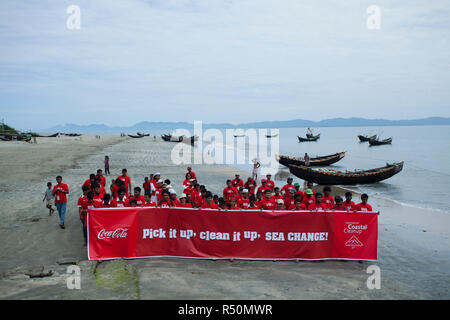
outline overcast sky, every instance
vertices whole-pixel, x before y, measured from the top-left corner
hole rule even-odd
[[[19,128],[47,128],[54,125],[69,123],[85,124],[130,125],[140,121],[193,121],[242,123],[254,121],[303,119],[318,120],[334,117],[357,117],[396,119],[411,119],[432,116],[450,116],[450,1],[424,1],[409,0],[395,1],[373,0],[308,1],[296,0],[172,0],[0,0],[0,118]],[[81,30],[71,30],[66,27],[69,15],[66,11],[69,5],[78,5],[81,10]],[[369,30],[367,26],[369,15],[366,11],[371,4],[381,8],[381,30]]]

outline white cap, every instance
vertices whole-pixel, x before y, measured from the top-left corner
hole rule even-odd
[[[179,198],[181,199],[182,198],[187,198],[187,195],[184,193],[183,192]]]
[[[160,174],[161,173],[157,172],[153,175],[155,176],[160,175]]]
[[[170,194],[176,194],[176,191],[172,188],[170,188],[169,191]]]
[[[285,202],[281,199],[277,199],[277,203],[285,204],[283,203]]]
[[[242,192],[244,193],[248,193],[248,189],[243,189]]]

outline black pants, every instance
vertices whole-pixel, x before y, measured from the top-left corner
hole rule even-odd
[[[105,167],[105,174],[110,174],[109,167]]]

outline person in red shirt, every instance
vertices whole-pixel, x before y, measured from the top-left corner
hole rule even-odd
[[[187,203],[187,198],[186,194],[182,193],[179,199],[179,205],[178,203],[177,207],[188,208],[192,208],[192,205],[189,203]]]
[[[366,194],[362,194],[361,197],[361,203],[358,203],[355,207],[355,211],[364,212],[372,212],[372,207],[371,205],[367,203],[368,199],[368,195]]]
[[[261,186],[257,188],[257,193],[260,192],[263,194],[265,193],[265,190],[267,190],[271,191],[270,188],[267,187],[266,182],[267,182],[266,179],[262,179],[261,182]]]
[[[315,185],[311,182],[307,182],[307,189],[311,189],[313,193],[314,196],[316,193],[317,192],[313,189],[313,185]]]
[[[205,201],[202,205],[201,208],[206,209],[218,209],[218,207],[213,201],[213,196],[211,192],[207,192],[205,197]],[[231,184],[231,181],[230,182]]]
[[[343,199],[339,196],[335,196],[335,204],[333,208],[333,210],[338,211],[346,211],[345,207],[343,205]]]
[[[288,210],[294,210],[296,211],[307,210],[307,209],[306,205],[302,202],[300,198],[296,198],[294,204],[289,207]]]
[[[254,195],[257,185],[256,181],[251,178],[253,177],[248,177],[247,181],[244,185],[244,188],[248,190],[249,191],[249,195]]]
[[[120,188],[118,192],[118,197],[112,200],[111,202],[111,206],[114,207],[127,207],[129,206],[129,202],[127,197],[125,196],[126,190],[125,188]]]
[[[236,189],[240,189],[239,188],[244,186],[243,180],[239,178],[241,177],[240,176],[239,174],[235,174],[235,179],[232,180],[232,186],[236,188]]]
[[[284,204],[284,201],[281,199],[277,199],[276,202],[277,206],[277,210],[286,210],[286,208]]]
[[[117,179],[123,181],[125,184],[126,190],[126,194],[127,196],[131,194],[132,194],[132,186],[130,177],[127,174],[127,169],[123,169],[122,171],[122,175],[117,177]]]
[[[151,192],[151,183],[148,177],[146,177],[145,176],[143,185],[144,193],[144,197],[146,201],[148,201],[150,200]]]
[[[96,178],[95,174],[90,174],[89,179],[88,179],[84,182],[82,186],[89,186],[87,187],[91,188],[91,185],[95,183],[95,178]]]
[[[320,193],[316,193],[315,196],[315,202],[311,204],[308,206],[308,210],[317,211],[324,211],[328,210],[328,208],[322,201],[322,194]]]
[[[260,209],[261,207],[260,203],[263,198],[263,194],[262,192],[257,192],[256,194],[256,198],[255,203]]]
[[[253,195],[250,195],[249,200],[249,206],[245,209],[250,210],[260,210],[259,206],[256,203],[256,199],[255,195],[251,194]]]
[[[191,182],[192,178],[190,174],[188,173],[186,174],[186,178],[183,182],[183,189],[185,189],[191,185]]]
[[[224,210],[228,208],[227,205],[227,204],[224,199],[225,198],[221,197],[218,200],[218,204],[215,205],[218,205],[218,209],[220,210]]]
[[[310,189],[306,189],[305,194],[302,201],[305,205],[307,208],[314,203],[315,203],[315,198],[312,190]]]
[[[227,186],[223,191],[223,196],[226,202],[229,203],[229,199],[232,197],[234,197],[238,194],[238,190],[234,187],[232,186],[232,182],[231,180],[227,180]]]
[[[69,194],[69,189],[67,184],[62,183],[62,177],[57,175],[56,179],[57,183],[54,187],[52,191],[52,193],[55,197],[55,205],[57,209],[59,215],[60,221],[59,226],[63,229],[65,229],[65,226],[64,221],[66,212],[67,204],[67,196],[65,195]]]
[[[234,197],[230,197],[230,201],[229,205],[230,203],[229,209],[232,210],[239,210],[240,208],[237,203],[237,199]]]
[[[273,191],[274,191],[274,195],[272,195],[272,199],[276,200],[275,201],[279,199],[285,200],[284,199],[284,198],[280,193],[280,189],[279,187],[275,187]]]
[[[103,175],[103,171],[100,169],[97,170],[97,175],[95,177],[96,179],[100,179],[101,185],[101,186],[105,187],[106,183],[106,179]]]
[[[180,205],[180,201],[177,199],[177,195],[175,190],[173,189],[169,189],[168,192],[169,190],[169,195],[171,202],[172,200],[173,206],[178,207]]]
[[[242,193],[242,197],[239,198],[238,203],[238,207],[242,209],[247,209],[250,203],[248,195],[249,194],[247,189],[243,189]]]
[[[342,204],[346,211],[354,211],[355,209],[355,204],[352,200],[352,193],[350,192],[346,192],[345,195],[345,199],[346,199]]]
[[[284,206],[287,208],[294,204],[295,198],[295,189],[291,189],[293,188],[289,189],[289,193],[285,196],[284,202]]]
[[[84,238],[84,245],[87,245],[87,217],[88,211],[94,209],[95,207],[94,194],[92,191],[88,191],[86,195],[86,201],[83,202],[80,213],[80,219],[82,223],[83,232]]]
[[[259,202],[259,206],[264,210],[274,210],[278,207],[277,206],[276,202],[272,199],[271,198],[271,193],[270,189],[266,189],[264,193],[264,198]]]
[[[101,205],[100,204],[99,208],[108,208],[112,207],[111,202],[110,204],[111,199],[111,195],[107,193],[103,195],[103,201]]]
[[[196,179],[197,179],[197,177],[195,173],[196,172],[193,172],[191,167],[189,167],[191,166],[187,167],[187,171],[188,171],[185,176],[186,176],[186,180],[187,179],[187,175],[190,174],[191,178]]]
[[[273,193],[273,188],[274,190],[275,185],[274,181],[271,180],[271,176],[272,176],[270,173],[266,175],[267,180],[266,181],[266,187],[270,189]]]
[[[328,211],[329,210],[333,209],[335,204],[334,199],[331,195],[331,188],[328,186],[327,186],[323,188],[323,190],[324,194],[322,198],[322,203],[324,203],[327,207]]]
[[[91,186],[93,190],[94,197],[94,201],[98,204],[101,204],[103,201],[103,193],[101,193],[101,186],[97,184],[93,184],[95,185],[91,185]]]
[[[299,183],[295,183],[294,186],[296,191],[296,195],[300,195],[303,199],[304,194],[303,193],[300,189],[300,185]]]
[[[287,183],[287,184],[282,187],[281,190],[281,194],[284,194],[285,196],[289,193],[289,189],[293,188],[294,190],[295,188],[295,186],[291,183],[293,182],[293,178],[289,177],[288,176]]]
[[[78,199],[77,205],[79,212],[79,213],[81,217],[81,212],[83,203],[87,201],[86,195],[90,190],[91,189],[87,186],[82,186],[82,194]]]
[[[163,190],[161,194],[162,198],[158,201],[158,207],[165,208],[173,207],[174,205],[173,201],[170,198],[170,196],[169,191],[165,190]]]
[[[140,207],[145,205],[146,201],[144,196],[141,193],[141,188],[139,187],[135,187],[134,190],[134,195],[128,199],[130,200],[128,201],[134,200],[136,201],[136,205]]]

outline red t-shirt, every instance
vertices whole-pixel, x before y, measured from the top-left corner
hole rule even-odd
[[[289,210],[307,210],[307,208],[305,204],[303,203],[300,204],[300,209],[296,209],[296,207],[295,203],[291,205],[288,209]]]
[[[236,196],[238,194],[238,190],[234,187],[230,187],[226,186],[228,187],[224,188],[223,193],[224,200],[227,202],[229,202],[229,200],[232,196]]]
[[[240,198],[238,201],[238,204],[239,208],[246,209],[249,207],[249,201],[248,197],[247,199]]]
[[[328,207],[323,203],[318,204],[315,202],[313,203],[308,206],[308,210],[314,210],[321,211],[328,210]]]
[[[333,209],[335,203],[334,198],[330,195],[330,196],[326,197],[328,196],[323,196],[322,199],[322,203],[326,205],[329,210]]]
[[[188,171],[185,176],[187,180],[187,174],[189,173],[191,175],[191,179],[196,179],[197,181],[197,178],[195,172],[191,171],[190,172]]]
[[[93,199],[96,204],[100,204],[103,203],[103,194],[95,195],[94,193],[94,197]]]
[[[276,194],[271,197],[271,198],[275,200],[275,201],[279,199],[285,200],[284,199],[284,198],[281,194],[277,195]]]
[[[256,181],[252,180],[252,182],[249,182],[247,181],[244,186],[247,190],[248,188],[249,194],[255,194],[255,190],[257,186],[257,185]]]
[[[118,197],[118,193],[119,187],[118,185],[114,184],[111,189],[112,196],[113,198],[117,198]]]
[[[101,185],[104,187],[106,184],[106,179],[103,175],[101,176],[96,175],[96,179],[100,179],[101,181]]]
[[[270,189],[272,192],[273,190],[275,186],[275,185],[274,181],[270,180],[267,180],[266,183],[266,187]]]
[[[307,207],[308,207],[312,204],[315,203],[315,199],[314,195],[308,196],[309,195],[305,195],[302,201],[306,206]]]
[[[288,195],[290,191],[288,190],[293,189],[295,190],[295,188],[293,184],[287,184],[283,186],[281,190],[282,193],[284,190],[284,194],[287,195]]]
[[[146,182],[144,182],[143,185],[143,189],[146,190],[150,190],[151,188],[150,183],[152,182],[148,181]]]
[[[277,209],[277,205],[275,201],[273,199],[267,200],[264,198],[259,202],[259,206],[264,210],[275,210]]]
[[[180,202],[177,204],[177,207],[190,208],[192,208],[192,205],[191,204],[186,202],[187,203],[183,204]]]
[[[257,192],[260,192],[264,195],[265,190],[268,189],[270,190],[270,187],[269,189],[266,185],[266,187],[260,186],[259,188],[258,186]]]
[[[116,178],[124,182],[125,183],[126,191],[127,189],[126,194],[128,194],[129,190],[129,185],[131,185],[131,180],[129,176],[125,176],[121,175]]]
[[[121,200],[118,198],[113,199],[111,202],[111,206],[114,207],[129,207],[129,202],[126,196]]]
[[[166,200],[162,200],[158,201],[158,206],[163,208],[172,207],[174,206],[174,202],[169,199],[170,200],[164,201]]]
[[[62,191],[69,192],[69,189],[67,184],[62,183],[54,186],[52,193],[55,195],[55,203],[67,203],[67,199],[66,195],[67,194]]]
[[[367,212],[371,212],[372,210],[372,206],[370,204],[366,203],[367,204],[359,203],[355,206],[355,210],[358,211]]]
[[[344,201],[342,205],[346,211],[347,210],[354,211],[355,207],[355,203],[352,201],[351,200],[349,204],[347,201]]]
[[[79,197],[77,204],[78,207],[81,208],[83,204],[83,203],[87,201],[87,197],[84,195],[83,195]]]
[[[210,209],[218,209],[218,206],[213,202],[210,204],[208,205],[206,202],[202,204],[201,207],[201,208]]]
[[[134,200],[136,200],[137,204],[137,206],[143,206],[145,203],[145,197],[142,195],[140,195],[140,196],[136,198],[135,196],[130,197],[129,200],[129,201]]]
[[[112,207],[111,203],[105,204],[106,203],[101,203],[101,205],[99,205],[99,208],[111,208]]]
[[[338,205],[334,205],[333,209],[337,211],[347,211],[347,210],[343,205],[339,206]]]
[[[285,197],[284,204],[285,208],[289,208],[292,205],[294,205],[295,199],[293,198],[287,197],[286,199]]]
[[[232,181],[232,185],[237,188],[243,187],[244,184],[242,179],[239,178],[239,182],[237,179],[233,179]]]
[[[146,203],[145,202],[144,207],[156,207],[156,203],[155,202],[151,202],[150,203]]]
[[[82,210],[91,210],[95,208],[96,208],[95,203],[95,201],[90,202],[86,201],[82,204]],[[87,220],[87,216],[86,212],[82,212],[81,215],[81,216],[85,223],[85,227],[86,225]]]

